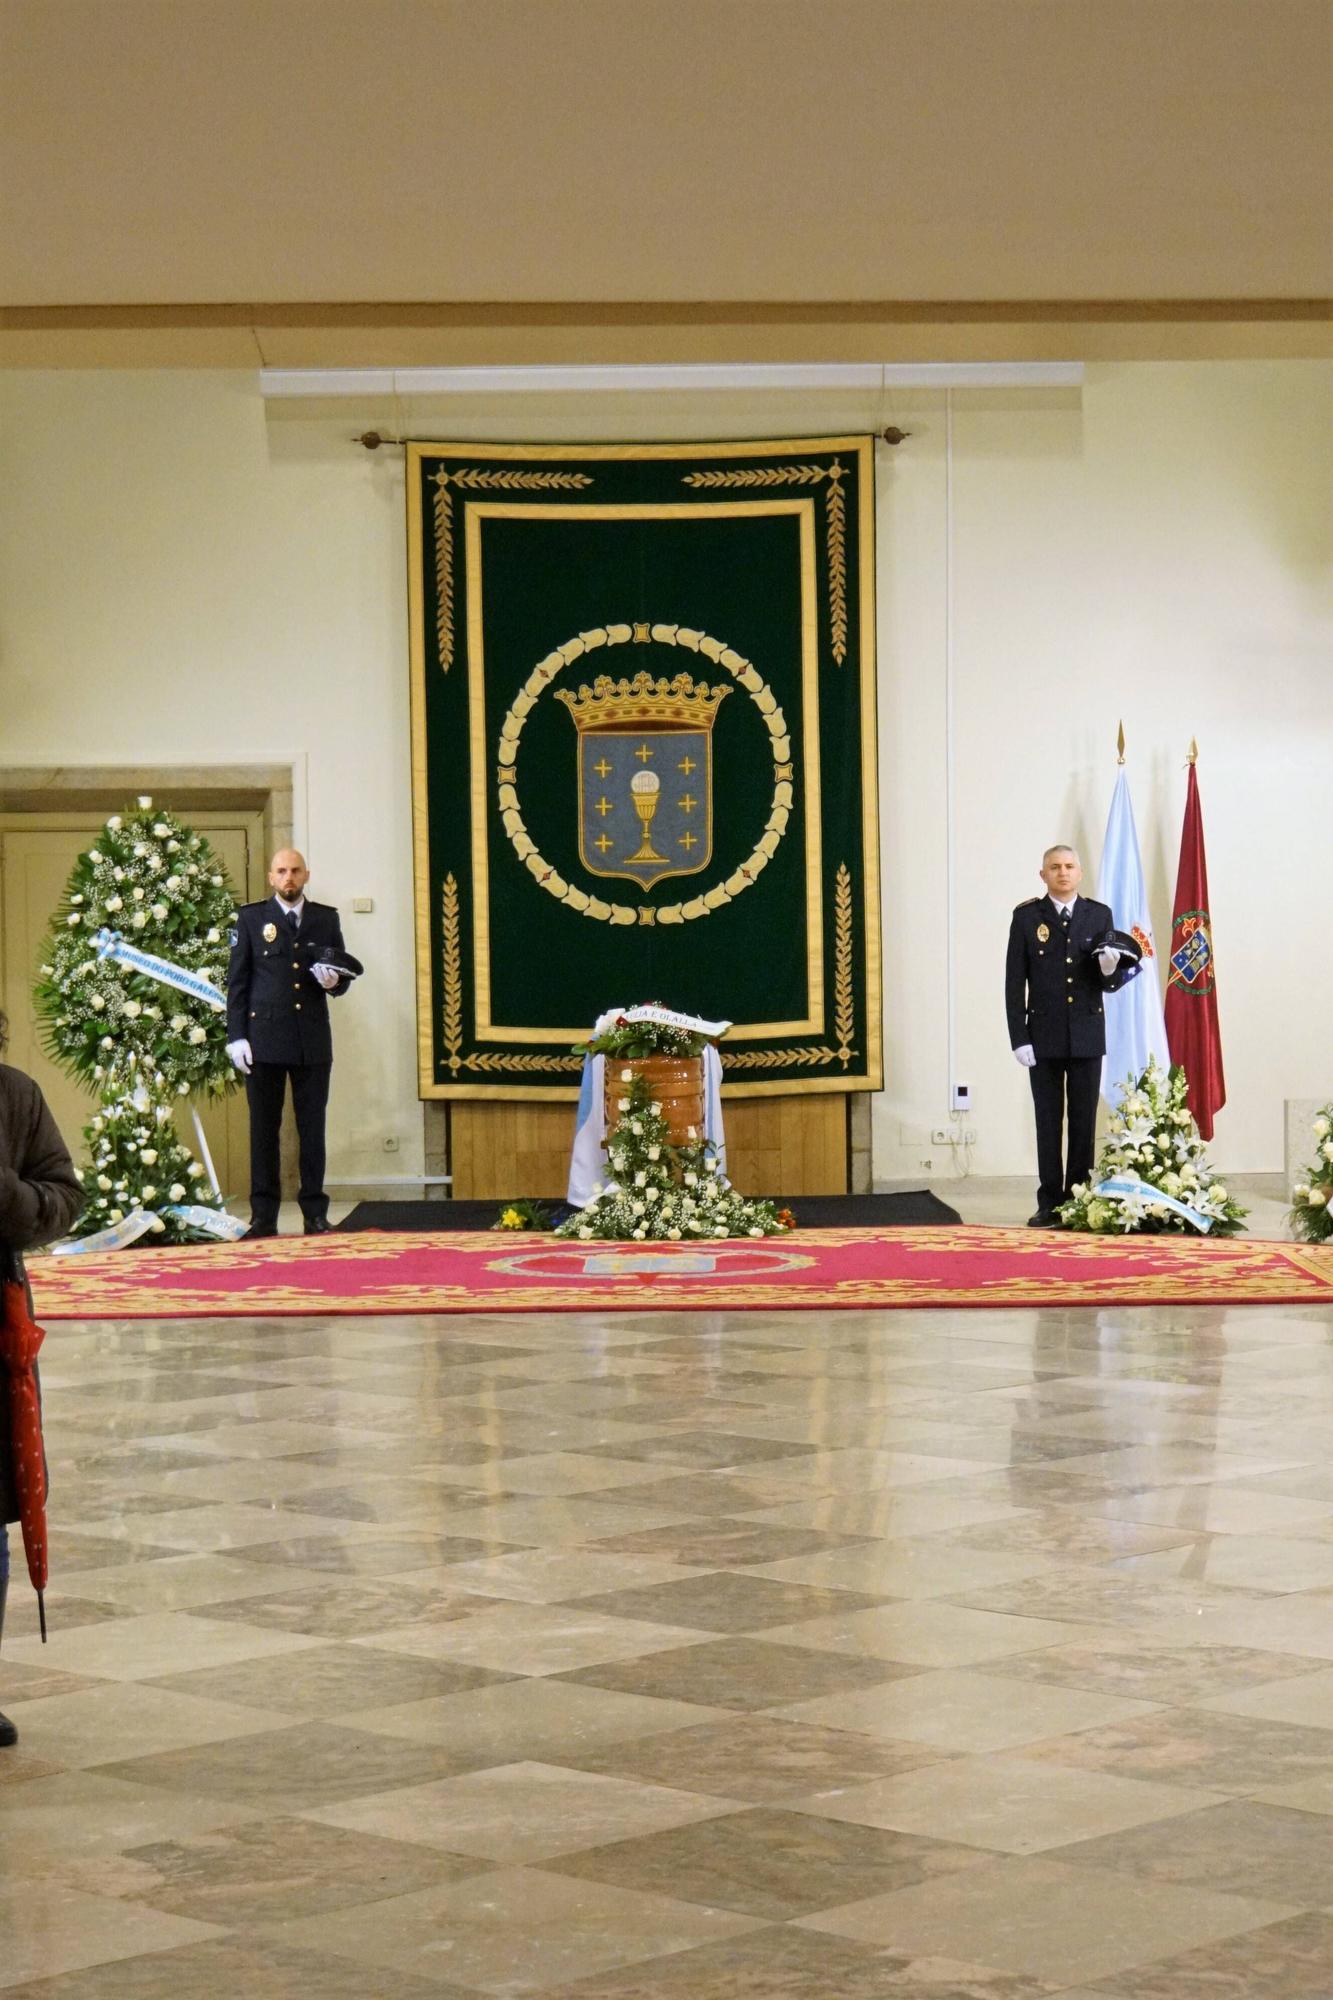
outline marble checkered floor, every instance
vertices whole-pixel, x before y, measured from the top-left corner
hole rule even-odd
[[[156,2000],[156,1996],[608,2000],[1303,2000],[1333,1994],[1333,1313],[1178,1311],[336,1320],[52,1326],[44,1365],[55,1495],[53,1644],[40,1648],[26,1584],[16,1579],[0,1691],[23,1741],[0,1757],[0,1994],[11,2000]]]

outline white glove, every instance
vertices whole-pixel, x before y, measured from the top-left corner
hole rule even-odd
[[[1034,1047],[1029,1044],[1015,1048],[1013,1052],[1017,1061],[1025,1068],[1032,1068],[1035,1064],[1036,1059]]]
[[[1097,961],[1103,975],[1108,977],[1114,974],[1118,968],[1120,959],[1120,952],[1115,947],[1106,947],[1098,952]]]
[[[313,964],[310,968],[312,975],[324,990],[331,991],[338,985],[340,976],[336,968],[331,965],[322,962]]]
[[[245,1038],[226,1044],[226,1053],[242,1076],[250,1074],[253,1061],[251,1045]]]

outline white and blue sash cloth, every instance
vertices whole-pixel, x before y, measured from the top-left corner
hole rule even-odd
[[[597,1055],[584,1060],[566,1200],[574,1207],[581,1208],[592,1200],[597,1187],[611,1185],[604,1150],[606,1134],[605,1107],[605,1056]],[[726,1177],[726,1154],[721,1097],[722,1067],[717,1047],[709,1042],[703,1052],[704,1080],[704,1139],[713,1147],[721,1176]],[[646,1018],[650,1009],[635,1010],[630,1018]],[[660,1018],[665,1010],[650,1010],[653,1018]],[[679,1022],[689,1017],[673,1017]]]
[[[93,940],[98,959],[107,959],[182,992],[217,1010],[226,1011],[226,996],[201,975],[141,950],[125,939],[121,933],[102,928]]]
[[[51,1246],[49,1254],[62,1257],[109,1252],[130,1246],[152,1231],[159,1218],[171,1217],[201,1233],[221,1241],[232,1242],[244,1235],[247,1225],[244,1221],[200,1204],[171,1204],[155,1212],[137,1206],[120,1220],[84,1237],[67,1239]]]
[[[1212,1228],[1214,1219],[1135,1176],[1120,1176],[1103,1181],[1092,1188],[1093,1196],[1116,1201],[1135,1196],[1176,1213],[1187,1219],[1196,1229],[1205,1234]]]

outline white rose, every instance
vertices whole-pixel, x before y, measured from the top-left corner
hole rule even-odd
[[[95,1079],[100,1079],[104,1074],[103,1065],[97,1064],[93,1066],[92,1074]]]
[[[205,938],[205,942],[211,945],[215,945],[221,941],[220,937],[220,933],[216,928],[212,928],[207,931]]]
[[[178,1182],[172,1185],[169,1190],[169,1198],[174,1202],[178,1202],[184,1197],[186,1190],[182,1184]]]
[[[749,1230],[748,1234],[754,1238],[761,1238],[764,1232],[759,1227],[754,1227]]]
[[[213,886],[221,887],[223,878],[220,874],[215,874],[210,876],[210,881]]]
[[[673,1227],[667,1231],[668,1239],[674,1241],[680,1241],[682,1232],[679,1228]]]
[[[142,1010],[141,1005],[138,1001],[131,999],[124,1002],[123,1011],[126,1017],[133,1019],[138,1017]]]
[[[113,1207],[109,1212],[108,1222],[115,1224],[124,1218],[124,1211],[119,1207]]]
[[[1312,1186],[1309,1191],[1308,1198],[1308,1205],[1316,1208],[1324,1206],[1328,1199],[1327,1191],[1317,1186]]]
[[[123,908],[123,899],[117,894],[113,894],[107,898],[106,905],[108,912],[117,912]]]
[[[1292,1199],[1295,1204],[1301,1204],[1307,1201],[1311,1191],[1308,1184],[1299,1184],[1292,1189]]]
[[[697,1129],[693,1125],[687,1126],[687,1139],[692,1142],[697,1141]]]
[[[634,1177],[634,1185],[641,1188],[646,1186],[647,1179],[646,1170],[639,1170]]]
[[[167,906],[161,903],[155,903],[151,905],[151,913],[155,920],[161,922],[167,917],[168,911]]]
[[[179,841],[173,838],[168,841],[167,846],[168,853],[174,854],[180,851],[180,845]]]
[[[131,920],[133,928],[140,929],[145,927],[148,920],[146,912],[142,910],[136,910],[133,915]]]
[[[693,1187],[698,1184],[698,1175],[692,1170],[685,1172],[684,1179],[685,1186]]]
[[[133,851],[133,855],[137,858],[142,858],[147,854],[148,850],[144,843],[140,842],[134,844]]]
[[[81,923],[82,919],[79,912],[71,912],[67,918],[67,926],[72,927],[76,926]]]
[[[623,1114],[628,1111],[630,1107],[630,1099],[627,1097],[618,1100],[618,1111]]]
[[[655,1162],[661,1159],[661,1148],[657,1145],[652,1145],[647,1150],[647,1156],[650,1161]]]
[[[631,1082],[633,1078],[633,1071],[627,1067],[621,1070],[620,1075],[620,1080],[624,1082]]]
[[[141,1199],[146,1202],[155,1198],[157,1192],[156,1187],[150,1184],[143,1187],[141,1191]]]
[[[207,1038],[207,1031],[202,1025],[196,1025],[190,1029],[187,1039],[191,1044],[196,1045],[204,1043]]]
[[[140,886],[135,886],[132,891],[132,896],[135,901],[143,901],[145,898],[145,890]]]
[[[104,996],[99,993],[94,993],[89,996],[91,1008],[96,1011],[100,1011],[104,1009],[106,1004]]]
[[[188,1095],[189,1091],[189,1085],[187,1081],[183,1080],[177,1084],[177,1094],[182,1095]],[[202,1171],[201,1167],[198,1169],[192,1168],[191,1171]]]
[[[161,1217],[157,1215],[153,1215],[150,1219],[149,1226],[149,1233],[160,1233],[164,1231],[166,1226]]]
[[[1333,1141],[1326,1141],[1319,1149],[1322,1156],[1326,1161],[1333,1162]]]
[[[125,870],[117,865],[113,870],[113,878],[118,882],[125,880]]]
[[[102,1037],[100,1045],[103,1049],[111,1049],[114,1045],[113,1039],[110,1035]]]
[[[82,904],[84,899],[81,893],[73,893],[70,899],[72,904]]]
[[[110,1191],[112,1184],[111,1178],[101,1173],[97,1178],[97,1186],[103,1191]]]
[[[633,1235],[633,1240],[643,1240],[646,1236],[646,1230],[643,1226],[634,1230]]]
[[[660,1197],[661,1190],[655,1187],[645,1189],[645,1200],[650,1203],[657,1201]]]
[[[1227,1190],[1223,1184],[1215,1182],[1209,1191],[1211,1199],[1219,1203],[1224,1203],[1228,1198]]]
[[[87,860],[95,866],[101,864],[104,858],[100,851],[95,848],[87,853]]]
[[[165,822],[156,822],[153,827],[153,832],[156,837],[165,839],[170,835],[170,827]]]
[[[591,1227],[581,1227],[578,1231],[578,1235],[581,1239],[586,1240],[591,1239],[593,1233]]]
[[[1329,1119],[1322,1113],[1315,1117],[1313,1124],[1313,1131],[1318,1138],[1323,1139],[1328,1135],[1330,1128]]]
[[[636,1120],[631,1122],[630,1127],[631,1133],[637,1136],[642,1136],[643,1132],[643,1127],[641,1121]]]
[[[105,823],[108,830],[116,831],[120,829],[122,825],[122,818],[118,815],[114,815],[108,819]]]
[[[156,1162],[158,1155],[155,1149],[147,1147],[143,1147],[140,1154],[140,1157],[143,1163],[150,1166]]]
[[[192,1161],[187,1168],[187,1173],[189,1177],[196,1178],[202,1175],[204,1170],[200,1163],[196,1161]]]

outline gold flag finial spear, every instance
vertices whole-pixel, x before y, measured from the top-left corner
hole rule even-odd
[[[1190,766],[1194,766],[1197,761],[1198,753],[1197,739],[1191,737],[1191,741],[1187,761]]]
[[[1119,725],[1117,742],[1118,752],[1118,764],[1123,766],[1125,762],[1125,737],[1123,725],[1123,719]]]

